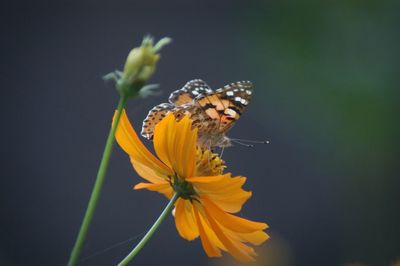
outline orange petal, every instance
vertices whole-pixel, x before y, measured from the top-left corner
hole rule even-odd
[[[197,226],[192,204],[187,200],[182,199],[178,199],[176,203],[175,216],[175,221],[176,227],[180,235],[185,239],[190,241],[198,237],[199,235],[199,231]]]
[[[225,176],[230,176],[230,174],[226,174],[226,175],[206,176],[191,177],[186,179],[187,182],[196,183],[210,183],[220,181],[220,180],[225,178]]]
[[[238,238],[241,242],[248,242],[254,245],[260,245],[264,242],[269,239],[269,236],[263,231],[255,231],[257,232],[247,233],[234,233]]]
[[[165,176],[172,175],[172,170],[169,168],[159,160],[149,151],[147,149],[140,140],[129,121],[124,109],[121,115],[120,122],[116,131],[115,136],[116,140],[123,150],[138,162],[153,170],[159,176]],[[117,112],[114,113],[113,123],[116,117]]]
[[[199,214],[199,210],[196,208],[194,208],[194,212],[198,227],[200,235],[201,242],[204,249],[206,253],[209,257],[219,257],[221,256],[221,252],[217,246],[210,240],[209,236],[209,232],[206,232],[204,226],[204,221],[202,221]]]
[[[150,168],[144,163],[138,161],[133,157],[131,155],[130,159],[133,166],[138,175],[150,182],[153,183],[165,183],[166,180],[164,175],[163,175],[151,168]]]
[[[254,261],[253,255],[254,257],[256,254],[252,248],[229,236],[223,229],[214,219],[212,215],[206,208],[204,209],[211,227],[214,232],[218,238],[227,249],[232,256],[239,261],[243,262],[247,262]]]
[[[217,205],[222,209],[227,212],[232,213],[236,213],[240,211],[244,203],[251,197],[252,193],[250,192],[242,191],[241,193],[237,193],[230,198],[226,196],[228,194],[222,195],[209,194],[210,197],[214,202]]]
[[[154,144],[155,150],[158,156],[162,161],[176,172],[181,178],[185,178],[193,176],[195,168],[197,133],[197,129],[192,129],[192,122],[186,115],[181,121],[177,122],[174,115],[170,113],[160,122],[155,126],[154,139]]]
[[[212,201],[205,197],[202,198],[202,202],[207,211],[212,214],[212,217],[220,224],[225,227],[234,232],[245,233],[250,233],[268,228],[268,225],[264,223],[256,222],[245,219],[225,212],[215,205]]]
[[[225,251],[227,251],[227,249],[226,248],[218,238],[214,232],[211,228],[210,224],[209,224],[207,216],[204,210],[204,208],[199,202],[195,201],[193,203],[193,208],[197,210],[199,214],[200,220],[204,229],[205,232],[210,240],[216,247]]]
[[[177,133],[176,137],[179,141],[176,142],[175,152],[178,169],[178,174],[180,173],[184,179],[185,178],[190,177],[194,175],[196,164],[196,160],[197,154],[196,150],[197,140],[197,128],[192,129],[192,122],[187,115],[178,123]]]
[[[172,161],[169,156],[169,145],[171,144],[173,145],[170,139],[169,135],[175,134],[175,128],[176,123],[175,118],[173,114],[169,114],[163,119],[155,127],[155,133],[153,139],[154,144],[154,148],[157,155],[169,168],[173,169]]]
[[[151,191],[155,191],[165,195],[167,198],[171,198],[173,193],[173,191],[169,183],[165,182],[166,183],[151,184],[153,183],[139,183],[136,185],[134,187],[135,190],[142,189],[147,189]]]
[[[235,213],[241,210],[242,205],[251,197],[251,192],[243,191],[242,186],[245,182],[246,178],[241,176],[233,177],[232,178],[230,173],[229,173],[224,175],[207,177],[199,177],[189,178],[187,181],[191,182],[196,190],[200,196],[205,195],[211,200],[219,207],[223,210],[228,212]]]

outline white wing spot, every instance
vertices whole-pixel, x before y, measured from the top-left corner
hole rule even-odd
[[[231,91],[229,91],[225,94],[227,94],[227,96],[233,96],[235,94]]]

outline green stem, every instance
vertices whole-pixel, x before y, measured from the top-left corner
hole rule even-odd
[[[120,266],[125,266],[129,264],[150,239],[155,232],[168,215],[172,210],[174,206],[174,204],[179,197],[180,195],[177,193],[175,193],[159,217],[153,225],[142,239],[130,253],[117,265]]]
[[[74,246],[70,255],[68,266],[74,266],[77,264],[80,254],[81,254],[86,237],[99,199],[104,182],[114,141],[115,133],[121,117],[122,111],[126,103],[126,97],[121,95],[118,105],[118,112],[113,125],[110,131],[107,139],[106,144],[100,164],[95,182],[88,205],[80,228],[79,233]]]

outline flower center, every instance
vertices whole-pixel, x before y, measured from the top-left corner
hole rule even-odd
[[[177,192],[180,196],[181,198],[186,199],[193,199],[193,195],[194,197],[196,194],[192,184],[179,177],[176,175],[175,175],[172,180],[172,186],[175,192]]]
[[[219,158],[218,154],[214,153],[213,153],[209,150],[204,150],[200,148],[197,149],[196,158],[196,167],[195,176],[211,176],[218,175],[222,174],[225,167],[224,162],[223,160]]]

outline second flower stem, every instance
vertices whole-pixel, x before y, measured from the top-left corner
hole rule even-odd
[[[125,266],[129,264],[139,252],[146,244],[167,216],[172,210],[174,206],[174,204],[179,197],[180,195],[177,193],[175,193],[163,211],[159,217],[153,225],[146,234],[131,252],[117,265],[120,266]]]
[[[84,243],[86,239],[88,232],[101,192],[104,182],[114,141],[115,133],[119,123],[121,117],[122,111],[126,103],[126,96],[121,96],[117,108],[118,112],[114,122],[111,128],[107,139],[106,144],[100,164],[97,175],[96,179],[86,211],[85,215],[80,228],[79,233],[72,251],[69,259],[68,266],[74,266],[77,264],[78,260],[83,248]]]

